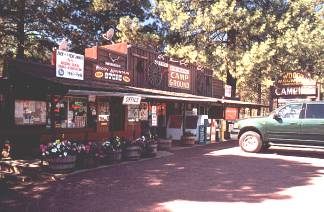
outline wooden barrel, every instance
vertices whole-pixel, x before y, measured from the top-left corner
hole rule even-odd
[[[191,146],[195,144],[196,138],[195,136],[182,136],[181,139],[181,144],[185,146]]]
[[[68,155],[70,156],[60,157],[51,157],[46,159],[49,165],[49,169],[52,171],[59,172],[69,171],[75,168],[76,162],[76,158],[78,158],[74,155]]]
[[[147,145],[144,151],[143,152],[143,157],[155,157],[157,153],[158,145],[156,144],[147,144]]]
[[[122,157],[122,152],[121,150],[117,150],[115,151],[111,151],[108,153],[107,160],[108,160],[107,162],[111,163],[115,163],[121,161]]]
[[[172,146],[172,140],[170,139],[159,139],[158,142],[158,150],[162,150],[167,151],[171,150]]]
[[[130,146],[126,147],[123,151],[123,157],[127,160],[136,160],[140,159],[141,153],[141,148],[138,146]]]

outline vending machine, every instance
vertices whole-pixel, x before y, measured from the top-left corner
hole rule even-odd
[[[183,135],[183,119],[182,115],[171,115],[169,118],[167,126],[166,135],[167,133],[167,138],[174,140],[180,140],[182,135]]]
[[[185,131],[190,132],[194,135],[196,136],[196,141],[198,141],[200,143],[206,143],[206,139],[209,139],[210,141],[210,127],[208,119],[208,115],[197,115],[195,116],[186,116],[185,119]]]

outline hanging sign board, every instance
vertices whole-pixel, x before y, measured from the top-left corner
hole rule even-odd
[[[60,50],[56,50],[56,77],[66,78],[70,79],[83,80],[84,78],[84,56],[82,55],[64,51]]]
[[[225,92],[224,96],[227,97],[231,97],[232,90],[232,86],[228,85],[225,85]]]
[[[121,104],[126,105],[139,105],[141,101],[141,97],[139,96],[124,96],[123,99],[123,103]]]
[[[146,102],[141,102],[139,108],[140,109],[139,114],[139,120],[143,121],[147,121],[148,119],[148,103]]]
[[[157,106],[153,105],[152,106],[151,108],[152,112],[152,116],[151,114],[152,119],[151,122],[151,126],[157,126]]]
[[[94,95],[89,95],[88,97],[88,101],[91,102],[95,102],[96,100],[96,96]]]
[[[188,69],[186,69],[172,65],[169,64],[168,77],[168,86],[170,87],[188,90],[190,90],[190,80],[191,82],[190,75],[190,70]]]
[[[157,122],[157,114],[152,114],[152,126],[157,126],[158,125]]]
[[[225,120],[236,120],[238,117],[238,108],[233,108],[227,107],[225,110]]]

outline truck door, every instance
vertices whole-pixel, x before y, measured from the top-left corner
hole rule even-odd
[[[301,129],[301,125],[299,116],[302,109],[302,103],[297,103],[293,104],[289,104],[279,109],[272,115],[270,115],[267,121],[266,127],[266,131],[269,141],[270,141],[274,143],[278,142],[279,143],[288,143],[288,144],[296,141],[300,139]]]
[[[324,103],[308,103],[306,107],[305,119],[302,119],[301,130],[301,135],[304,142],[309,145],[324,145]]]

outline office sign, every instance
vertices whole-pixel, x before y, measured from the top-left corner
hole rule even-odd
[[[139,105],[141,101],[141,97],[139,96],[124,96],[123,99],[123,103],[121,104],[126,105]]]

